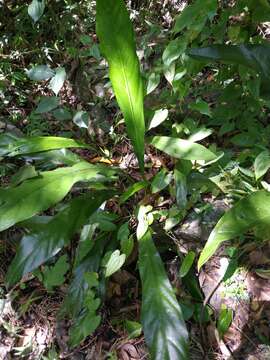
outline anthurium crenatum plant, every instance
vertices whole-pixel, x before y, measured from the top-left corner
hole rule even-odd
[[[80,154],[94,146],[70,138],[46,136],[22,137],[7,133],[0,135],[0,158],[26,163],[11,180],[8,186],[0,188],[0,231],[6,231],[15,225],[21,230],[22,234],[16,253],[6,275],[6,286],[12,289],[33,274],[42,278],[48,291],[56,284],[49,277],[50,263],[55,257],[60,259],[54,265],[71,273],[71,281],[58,317],[70,317],[71,323],[69,332],[70,346],[75,347],[96,330],[102,321],[101,310],[109,278],[124,265],[136,246],[138,250],[137,264],[141,283],[141,321],[145,338],[152,360],[189,359],[189,337],[181,306],[169,279],[155,241],[156,237],[155,220],[161,217],[149,199],[167,187],[172,186],[176,205],[171,210],[172,215],[164,226],[168,230],[185,218],[190,205],[187,195],[188,182],[195,181],[191,171],[195,168],[198,178],[203,179],[202,169],[217,163],[224,155],[215,147],[197,143],[211,135],[211,131],[204,128],[187,138],[180,138],[176,131],[171,134],[152,134],[153,125],[147,119],[144,102],[147,94],[147,88],[137,53],[133,27],[128,11],[123,0],[96,0],[96,30],[101,52],[106,61],[110,80],[116,100],[124,120],[127,133],[138,161],[141,179],[132,182],[124,170],[114,165],[90,161]],[[223,242],[233,239],[256,227],[270,227],[270,192],[258,186],[223,215],[214,228],[198,260],[199,269],[205,264]],[[215,44],[200,48],[192,47],[187,51],[190,61],[199,62],[202,69],[206,62],[218,61],[244,66],[253,70],[260,79],[260,89],[265,96],[270,76],[269,70],[270,56],[269,46],[264,44],[221,45]],[[172,86],[177,86],[170,79],[169,73],[174,62],[185,53],[191,42],[198,36],[208,19],[213,19],[217,6],[217,1],[206,0],[202,10],[200,0],[187,7],[176,20],[173,36],[162,56],[165,77]],[[160,153],[173,159],[173,169],[162,168],[152,179],[148,180],[145,162],[145,150],[150,147]],[[144,191],[144,199],[134,206],[132,216],[136,219],[135,224],[121,218],[113,209],[123,207],[139,191]],[[260,180],[270,167],[269,152],[263,151],[255,160],[256,181]],[[66,74],[62,68],[48,74],[46,80],[55,76],[51,85],[58,94],[58,81],[62,82]],[[66,269],[66,257],[62,252],[72,244],[77,244],[71,267]],[[210,111],[202,101],[192,106],[208,117],[212,116]],[[206,182],[209,188],[216,187],[215,180]],[[51,109],[55,109],[58,101],[54,97]],[[38,22],[39,18],[31,7],[31,13]],[[43,103],[37,111],[42,112],[47,103]],[[254,16],[261,16],[254,9]]]

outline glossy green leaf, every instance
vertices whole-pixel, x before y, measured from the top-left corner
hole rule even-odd
[[[46,224],[40,224],[39,228],[28,234],[23,237],[14,259],[9,267],[6,279],[9,286],[15,284],[24,275],[34,270],[39,266],[58,253],[62,248],[68,244],[72,236],[88,221],[90,216],[99,208],[104,201],[111,197],[113,193],[108,191],[103,191],[99,193],[92,193],[83,195],[74,199],[62,210],[56,215]]]
[[[198,263],[198,268],[201,268],[214,253],[223,242],[234,238],[242,234],[256,226],[269,226],[270,220],[270,193],[266,191],[257,191],[242,199],[231,209],[224,214],[211,233],[209,238],[200,256]]]
[[[168,118],[168,115],[169,113],[167,109],[162,109],[155,111],[155,112],[152,118],[149,123],[148,127],[148,131],[149,130],[153,128],[156,128],[158,126]]]
[[[83,128],[88,129],[89,120],[89,116],[87,112],[83,111],[78,111],[74,116],[72,120],[79,128]]]
[[[122,204],[125,202],[136,193],[141,190],[147,187],[150,184],[146,181],[139,181],[141,182],[136,182],[136,183],[131,185],[120,197],[120,204]]]
[[[122,267],[125,262],[126,256],[125,254],[120,254],[120,252],[119,250],[115,250],[110,256],[110,257],[108,261],[105,266],[105,277],[109,277],[116,272]]]
[[[191,267],[187,274],[182,278],[182,282],[188,292],[192,297],[192,299],[197,301],[199,302],[203,302],[204,296],[201,289],[196,272],[195,271],[194,267]]]
[[[175,64],[173,61],[169,66],[165,65],[164,66],[163,72],[166,79],[170,84],[171,85],[172,85],[175,75]]]
[[[192,164],[190,161],[186,160],[178,160],[175,166],[174,172],[175,190],[176,202],[177,206],[180,210],[184,210],[186,208],[187,202],[187,194],[188,190],[187,185],[187,176],[190,172],[192,168]]]
[[[262,152],[256,157],[254,164],[254,167],[256,180],[260,179],[262,177],[266,174],[270,167],[270,154],[268,150],[266,150]]]
[[[123,113],[127,128],[127,132],[133,144],[135,153],[138,158],[141,171],[143,171],[144,165],[144,135],[145,131],[144,114],[144,87],[139,64],[131,21],[123,0],[97,0],[96,8],[97,12],[96,18],[97,24],[97,34],[100,41],[101,51],[108,61],[110,70],[109,74],[118,103]]]
[[[171,64],[173,62],[179,58],[185,51],[187,46],[187,41],[182,37],[180,37],[173,40],[168,44],[163,53],[162,58],[165,65],[169,67]]]
[[[160,82],[160,75],[157,73],[151,73],[148,79],[146,91],[147,95],[148,95],[155,90],[158,86]]]
[[[134,242],[132,234],[130,237],[129,223],[127,222],[123,224],[122,224],[117,233],[117,240],[120,241],[121,248],[121,252],[128,258],[132,251],[134,246]]]
[[[137,239],[140,240],[145,234],[148,230],[150,224],[151,225],[153,221],[153,215],[151,214],[151,210],[153,209],[151,205],[146,206],[142,205],[140,205],[138,211],[137,217],[138,221],[136,232]]]
[[[154,177],[151,184],[151,189],[152,193],[156,193],[161,191],[169,185],[173,178],[173,177],[172,173],[168,173],[165,169],[163,169],[159,171]]]
[[[77,154],[67,149],[63,148],[62,149],[54,150],[48,150],[50,151],[36,153],[25,155],[22,157],[27,161],[35,161],[42,170],[49,170],[56,167],[57,166],[64,165],[71,166],[77,163],[82,161],[82,157],[81,159]]]
[[[192,251],[189,251],[187,255],[185,257],[182,263],[179,271],[179,275],[181,278],[186,276],[191,268],[191,267],[193,264],[195,257],[196,254]]]
[[[112,222],[116,220],[117,220],[118,216],[116,214],[107,212],[101,210],[101,211],[98,212],[92,215],[90,220],[89,223],[89,224],[97,226],[99,229],[105,232],[111,232],[116,230],[117,228],[117,226]]]
[[[54,70],[49,67],[46,65],[39,65],[35,66],[29,70],[26,71],[27,75],[28,76],[30,80],[37,81],[47,80],[53,77],[55,74]]]
[[[81,162],[71,167],[67,167],[40,173],[39,177],[27,180],[17,187],[5,189],[1,189],[0,196],[0,232],[21,221],[25,220],[47,209],[62,200],[76,182],[80,181],[101,182],[112,181],[114,178],[115,171],[105,166],[89,164],[85,162]]]
[[[120,243],[121,245],[121,252],[125,255],[127,259],[131,254],[133,250],[134,246],[134,240],[133,235],[131,235],[127,238],[122,238]]]
[[[32,18],[35,23],[39,20],[42,15],[43,15],[45,7],[45,1],[43,0],[32,0],[31,4],[28,7],[28,13],[31,18]]]
[[[59,103],[59,98],[56,97],[56,96],[53,96],[49,97],[43,97],[40,101],[35,112],[38,114],[40,114],[48,112],[58,107]]]
[[[7,145],[0,146],[0,152],[1,156],[7,156],[11,157],[15,156],[28,154],[58,149],[65,148],[87,148],[88,146],[77,141],[72,139],[59,137],[54,137],[48,136],[46,137],[29,137],[14,139]]]
[[[19,169],[17,173],[13,175],[10,182],[12,186],[15,186],[19,184],[28,179],[38,176],[38,172],[36,170],[34,166],[30,165],[26,165]]]
[[[125,327],[128,333],[130,339],[139,337],[140,336],[142,332],[142,328],[141,324],[135,321],[125,320]]]
[[[213,130],[204,128],[199,128],[199,129],[190,135],[188,139],[189,141],[196,142],[200,141],[211,135],[213,132]]]
[[[194,143],[190,141],[177,138],[162,136],[156,136],[152,138],[150,143],[151,145],[173,157],[181,159],[190,160],[201,160],[210,161],[215,159],[216,155],[206,148],[200,144]]]
[[[193,110],[197,111],[204,115],[211,117],[211,111],[209,107],[208,103],[200,99],[197,99],[196,102],[191,103],[189,106],[190,109]]]
[[[218,318],[217,327],[219,333],[222,338],[229,328],[232,322],[233,318],[233,313],[232,309],[227,309],[226,307],[222,307],[221,311]]]
[[[66,79],[66,72],[64,68],[60,67],[56,70],[54,77],[51,79],[50,83],[50,87],[55,94],[55,95],[59,95],[58,94],[62,87]]]
[[[175,295],[166,273],[161,259],[154,245],[150,231],[147,231],[145,235],[139,240],[139,268],[142,285],[142,304],[141,317],[145,339],[150,351],[151,359],[156,360],[167,360],[176,359],[183,360],[188,359],[188,334],[180,306],[176,299]]]
[[[53,266],[46,266],[42,271],[43,284],[48,291],[52,291],[55,286],[59,286],[63,284],[65,280],[65,275],[67,272],[69,268],[68,259],[66,255],[62,255]]]

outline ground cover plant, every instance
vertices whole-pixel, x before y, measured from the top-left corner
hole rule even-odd
[[[269,304],[270,295],[269,260],[270,221],[269,82],[270,49],[268,39],[269,35],[270,3],[266,0],[225,1],[209,0],[180,1],[68,0],[57,1],[33,0],[28,3],[5,1],[0,4],[0,166],[1,176],[0,199],[0,298],[0,357],[4,359],[161,359],[268,359],[270,355]]]

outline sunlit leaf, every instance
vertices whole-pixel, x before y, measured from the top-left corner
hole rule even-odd
[[[145,339],[150,351],[151,359],[155,360],[188,359],[188,334],[180,306],[176,299],[175,295],[166,273],[161,259],[156,249],[152,239],[150,231],[147,231],[139,242],[139,268],[142,285],[142,302],[141,317]]]
[[[256,180],[257,180],[262,177],[266,174],[270,167],[270,154],[268,150],[266,150],[262,152],[256,157],[254,164],[254,167]]]
[[[141,190],[147,187],[150,184],[146,181],[139,181],[141,182],[136,182],[136,183],[131,185],[120,197],[120,204],[122,204],[125,202],[136,193]]]
[[[223,242],[234,238],[257,226],[269,226],[270,220],[270,193],[266,191],[257,191],[242,199],[231,209],[224,214],[211,233],[209,238],[200,256],[198,263],[198,267],[201,268],[214,253]]]
[[[221,310],[221,311],[218,318],[217,327],[219,333],[222,338],[229,328],[232,322],[233,318],[233,313],[232,309],[228,309],[225,307],[224,306]]]
[[[100,41],[101,51],[108,61],[110,70],[109,74],[118,103],[123,113],[127,128],[127,132],[133,144],[135,152],[138,158],[141,171],[143,171],[144,165],[144,136],[145,130],[143,97],[144,99],[144,88],[138,60],[131,21],[123,0],[97,0],[97,12],[96,16],[97,28],[97,34]]]
[[[27,75],[31,80],[38,81],[47,80],[53,77],[55,73],[53,69],[52,69],[46,65],[38,65],[36,66],[35,66],[29,70],[26,71]]]
[[[152,193],[156,193],[159,192],[168,186],[172,180],[173,176],[172,173],[168,173],[165,169],[162,169],[161,171],[156,174],[152,181],[151,185],[151,189]]]
[[[50,80],[50,87],[55,94],[55,95],[59,95],[58,94],[62,87],[65,81],[66,77],[66,72],[64,68],[60,67],[56,70],[54,77]]]
[[[148,131],[149,130],[158,126],[167,119],[169,113],[167,109],[162,109],[155,111],[155,112],[152,118],[149,123],[148,127]]]
[[[196,102],[191,103],[189,106],[190,109],[197,111],[204,115],[211,117],[211,111],[209,107],[208,103],[200,99],[197,99]]]
[[[147,231],[153,220],[153,218],[151,214],[152,206],[150,205],[146,206],[142,205],[140,205],[138,211],[138,216],[137,214],[138,222],[136,233],[137,239],[139,240],[144,236]],[[150,214],[150,215],[148,214],[149,212]]]
[[[187,177],[191,170],[192,166],[191,162],[187,160],[178,160],[175,166],[174,172],[175,190],[176,202],[177,206],[180,210],[184,210],[186,208],[187,202],[187,194],[188,190],[187,181]]]
[[[80,128],[84,128],[88,129],[89,117],[88,113],[84,111],[78,111],[74,116],[72,121]]]
[[[156,89],[160,82],[160,75],[157,73],[151,73],[148,79],[146,92],[147,94],[147,95],[154,91]]]
[[[115,250],[110,256],[109,260],[108,261],[105,266],[105,277],[109,277],[120,269],[125,262],[126,256],[125,254],[120,254],[120,252],[119,250]]]
[[[190,269],[193,264],[195,257],[195,253],[193,251],[189,251],[187,255],[185,257],[182,263],[179,271],[179,275],[181,278],[186,276]]]
[[[135,321],[125,320],[125,327],[128,333],[130,339],[135,338],[140,336],[142,332],[142,328],[141,324]]]
[[[0,146],[0,150],[1,156],[7,156],[11,157],[16,156],[23,155],[40,152],[64,148],[87,148],[88,146],[77,141],[72,139],[59,137],[51,137],[26,137],[17,139],[13,139],[8,145]]]
[[[156,136],[152,138],[150,143],[151,145],[173,157],[181,159],[190,160],[201,160],[210,161],[215,159],[216,155],[202,145],[194,143],[190,141],[177,138],[170,137],[164,136]]]
[[[32,0],[31,4],[28,7],[28,12],[29,16],[33,19],[34,22],[37,22],[43,14],[44,13],[45,5],[45,1],[43,0]]]
[[[41,211],[45,210],[62,200],[76,182],[80,181],[101,182],[112,181],[114,178],[115,171],[105,166],[88,164],[87,162],[81,162],[71,167],[67,167],[45,172],[40,172],[39,177],[27,180],[20,185],[13,188],[1,189],[0,196],[0,232],[21,221],[25,220],[37,214]]]
[[[185,51],[187,46],[187,43],[185,39],[181,37],[180,37],[173,40],[168,44],[163,53],[162,58],[165,65],[169,67],[172,63],[173,62],[179,58]]]
[[[174,62],[172,63],[168,66],[169,65],[164,65],[164,67],[163,72],[165,77],[168,82],[172,85],[175,75],[175,64]]]

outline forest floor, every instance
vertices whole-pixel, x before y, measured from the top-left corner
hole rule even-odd
[[[257,244],[252,238],[241,250],[245,255],[231,277],[221,282],[228,264],[228,247],[222,247],[196,275],[197,282],[192,284],[193,297],[185,288],[186,284],[179,276],[180,261],[176,251],[186,254],[192,249],[198,256],[217,220],[231,207],[231,198],[227,195],[218,197],[206,192],[200,197],[200,201],[190,209],[184,221],[165,234],[161,227],[155,241],[164,249],[161,255],[175,292],[182,301],[190,337],[191,359],[240,360],[270,360],[270,278],[269,273],[262,277],[253,270],[258,266],[266,269],[270,262],[270,243]],[[132,255],[125,267],[110,278],[105,302],[101,309],[102,323],[92,336],[88,337],[82,344],[74,349],[67,347],[69,322],[58,319],[58,313],[67,290],[67,281],[50,293],[36,276],[30,275],[10,290],[5,288],[5,276],[9,265],[16,252],[16,246],[22,234],[20,228],[15,227],[0,234],[0,359],[7,360],[15,359],[44,360],[69,359],[74,360],[145,360],[149,358],[143,335],[140,328],[132,332],[127,328],[126,319],[140,323],[141,288],[138,270],[136,266],[137,248]],[[58,120],[48,113],[45,121],[31,115],[37,97],[52,93],[47,87],[39,84],[29,84],[25,78],[20,79],[21,71],[39,59],[32,59],[31,51],[36,52],[39,43],[33,47],[21,36],[14,34],[12,19],[6,20],[6,29],[25,49],[17,55],[10,49],[0,53],[0,71],[10,76],[0,77],[0,83],[8,82],[5,93],[0,91],[4,105],[0,107],[0,132],[12,131],[20,135],[52,135],[69,136],[95,142],[104,153],[112,155],[110,161],[124,169],[132,179],[142,180],[129,140],[125,137],[123,123],[113,126],[121,119],[107,82],[104,78],[106,73],[98,57],[69,58],[56,51],[56,62],[67,69],[67,79],[59,94],[62,106],[75,111],[86,111],[90,114],[87,129],[78,127],[72,120]],[[149,9],[142,6],[132,10],[143,66],[149,69],[155,61],[157,55],[147,50],[163,45],[174,18],[186,5],[185,1],[170,0],[165,2],[159,1]],[[171,158],[161,155],[149,147],[146,151],[147,178],[151,179],[162,166],[171,167]],[[215,321],[224,306],[233,310],[233,320],[223,338],[219,336]],[[164,78],[159,87],[145,102],[155,108],[163,107],[164,101],[160,93],[170,87]],[[9,162],[0,166],[2,185],[6,185],[12,176],[13,171],[21,164]],[[98,152],[79,150],[80,155],[92,163],[106,160]],[[197,286],[202,290],[207,313],[201,314],[201,307],[192,304],[198,293]],[[90,50],[85,37],[84,42],[74,44],[74,48],[80,48],[81,54]],[[211,82],[212,72],[208,70],[203,74],[200,85]],[[92,18],[91,26],[87,30],[87,36],[96,41]],[[164,198],[161,206],[168,209],[172,202],[170,198]],[[132,209],[130,205],[119,213],[123,217],[128,216]],[[143,199],[143,192],[138,192],[135,198],[137,202]],[[157,28],[146,25],[149,20],[155,21]],[[215,96],[211,94],[208,100],[214,107]],[[192,305],[193,317],[189,316],[189,310]],[[172,107],[170,111],[173,117],[176,110]],[[161,33],[157,29],[160,25],[163,29]],[[267,34],[268,26],[262,29]],[[199,321],[203,314],[205,321]],[[69,54],[74,50],[70,45]],[[61,36],[66,32],[63,28]],[[204,99],[208,96],[206,91]]]

